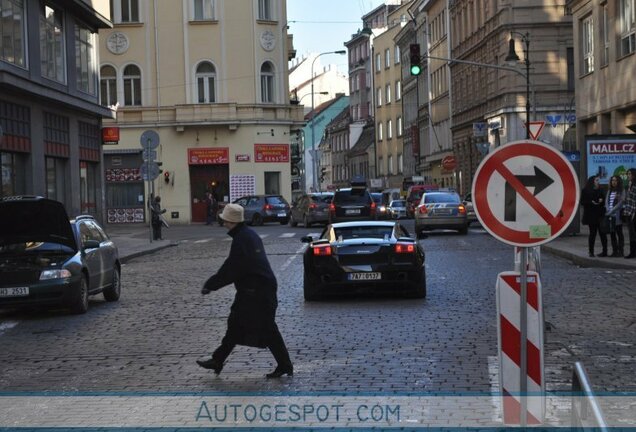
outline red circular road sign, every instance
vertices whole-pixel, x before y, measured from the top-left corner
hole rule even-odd
[[[444,169],[448,171],[452,171],[456,169],[457,163],[455,156],[447,156],[442,159],[441,164]]]
[[[548,242],[562,233],[568,226],[576,214],[580,194],[577,176],[570,162],[556,149],[537,141],[519,141],[504,145],[488,155],[481,163],[476,172],[472,187],[472,198],[476,214],[483,227],[499,240],[515,246],[526,247],[535,246]]]

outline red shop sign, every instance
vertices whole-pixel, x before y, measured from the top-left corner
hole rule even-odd
[[[289,162],[289,144],[254,144],[255,163],[256,162],[275,163],[280,162]]]
[[[120,137],[120,131],[119,127],[102,127],[102,144],[118,144]]]
[[[226,148],[198,148],[188,149],[188,165],[201,165],[224,164],[229,164],[229,148],[225,147]]]

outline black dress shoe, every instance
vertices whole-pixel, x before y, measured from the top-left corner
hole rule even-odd
[[[598,254],[598,257],[606,257],[608,256],[606,252],[601,252],[603,253]]]
[[[223,364],[212,358],[211,358],[207,360],[197,360],[196,363],[201,367],[207,369],[212,369],[216,375],[219,375],[223,368]]]
[[[589,252],[589,257],[594,257],[595,256],[593,252]]]
[[[274,371],[268,374],[266,374],[266,378],[279,378],[284,375],[288,375],[289,377],[293,376],[293,365],[282,366],[278,365]]]

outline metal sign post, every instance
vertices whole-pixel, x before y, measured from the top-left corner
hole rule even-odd
[[[140,143],[143,150],[142,155],[144,162],[140,168],[142,179],[148,182],[149,199],[148,202],[148,209],[150,213],[149,224],[149,237],[151,244],[153,240],[152,217],[152,207],[155,194],[154,185],[154,181],[159,174],[159,167],[155,161],[157,154],[154,150],[159,146],[160,140],[159,135],[153,130],[146,130],[141,134]]]
[[[527,338],[527,256],[528,248],[522,247],[520,253],[521,253],[520,262],[520,350],[520,400],[521,404],[520,417],[520,427],[527,427]]]

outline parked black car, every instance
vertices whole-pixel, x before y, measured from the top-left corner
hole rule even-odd
[[[421,298],[426,297],[425,255],[423,250],[416,239],[411,237],[405,228],[396,221],[360,221],[329,224],[318,239],[307,236],[303,237],[302,241],[310,244],[303,255],[304,273],[304,296],[306,301],[314,300],[325,294],[340,294],[369,290],[404,294],[410,297]]]
[[[121,291],[121,267],[116,246],[92,216],[79,216],[70,221],[62,203],[44,198],[32,196],[5,197],[0,202],[0,286],[0,308],[35,305],[68,308],[73,313],[81,314],[87,312],[89,295],[102,293],[107,301],[118,301]]]
[[[241,197],[233,202],[244,207],[244,217],[247,224],[258,226],[266,222],[278,222],[282,225],[289,223],[290,211],[290,207],[285,198],[280,195],[253,195]]]
[[[329,206],[332,201],[334,194],[333,192],[319,192],[306,194],[300,197],[296,203],[291,207],[290,226],[294,227],[301,223],[306,227],[310,227],[315,223],[328,223],[329,219]]]

